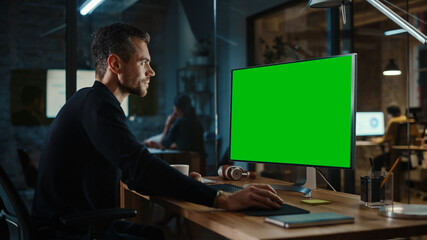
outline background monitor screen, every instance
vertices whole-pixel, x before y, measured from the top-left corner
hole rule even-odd
[[[379,136],[384,135],[385,131],[384,114],[383,112],[357,112],[356,115],[356,136]]]
[[[62,107],[65,103],[66,99],[65,86],[65,69],[47,69],[46,92],[46,117],[51,118],[55,118],[57,114]],[[76,75],[76,90],[78,90],[85,87],[89,87],[93,86],[95,79],[95,70],[77,70]],[[126,116],[128,116],[128,101],[129,97],[126,97],[121,106]]]
[[[356,54],[347,55],[264,66],[232,70],[230,138],[230,159],[234,161],[243,161],[265,163],[274,163],[345,168],[353,168],[354,144],[355,87],[356,75]]]

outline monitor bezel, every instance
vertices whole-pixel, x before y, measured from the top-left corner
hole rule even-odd
[[[231,76],[230,99],[230,112],[229,147],[228,156],[230,161],[250,163],[275,164],[273,165],[285,165],[307,167],[322,167],[334,169],[338,169],[355,170],[355,150],[356,135],[355,122],[356,114],[357,78],[357,53],[351,53],[349,54],[345,54],[323,57],[292,61],[286,62],[275,63],[238,68],[231,70]],[[343,57],[352,56],[352,63],[351,86],[351,135],[350,144],[351,142],[350,151],[350,167],[336,166],[313,165],[305,164],[284,163],[270,162],[265,162],[255,161],[236,159],[231,158],[231,147],[232,109],[233,80],[233,72],[235,71],[254,68],[266,67],[271,66],[288,64],[326,59]]]

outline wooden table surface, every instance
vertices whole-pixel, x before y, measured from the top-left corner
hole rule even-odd
[[[239,212],[226,211],[207,207],[192,203],[158,197],[151,197],[151,200],[208,229],[226,237],[232,239],[350,239],[382,239],[409,236],[422,235],[427,234],[427,220],[417,220],[395,219],[383,217],[378,214],[378,209],[372,209],[360,205],[360,196],[322,189],[315,189],[312,193],[312,197],[318,199],[331,200],[331,204],[313,206],[301,203],[300,200],[305,199],[303,194],[291,192],[278,191],[279,195],[284,199],[285,203],[299,207],[308,210],[312,213],[321,212],[332,212],[344,214],[355,218],[355,223],[324,226],[287,229],[271,224],[265,223],[263,217],[249,216]],[[219,183],[229,183],[242,186],[247,183],[256,182],[274,184],[289,184],[278,180],[259,177],[255,180],[227,181],[223,181],[217,177],[209,177]],[[148,198],[147,196],[139,195],[142,197]]]
[[[427,151],[427,147],[414,145],[394,145],[393,147],[392,145],[392,150],[410,150],[423,151]]]
[[[356,146],[379,146],[379,143],[376,143],[369,140],[356,140]]]

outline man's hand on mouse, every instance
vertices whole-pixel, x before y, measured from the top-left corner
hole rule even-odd
[[[260,208],[265,209],[276,209],[280,208],[284,201],[278,196],[276,191],[269,185],[265,184],[251,184],[245,188],[236,192],[232,193],[223,193],[219,196],[218,203],[217,207],[220,208],[230,210],[240,210],[252,207]]]
[[[203,182],[202,180],[202,176],[198,173],[196,172],[191,172],[189,173],[189,177],[190,177],[197,181],[202,182]]]

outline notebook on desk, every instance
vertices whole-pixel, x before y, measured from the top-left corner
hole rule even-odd
[[[354,223],[354,218],[349,216],[344,215],[330,212],[321,212],[323,213],[301,214],[281,216],[270,216],[265,218],[265,222],[272,223],[286,228],[303,227],[315,226],[337,224],[350,223]]]
[[[268,210],[264,209],[256,208],[251,208],[239,211],[241,212],[251,216],[272,216],[281,215],[298,214],[302,214],[309,213],[309,211],[304,209],[299,208],[288,204],[283,204],[281,208],[279,209]],[[230,184],[216,184],[212,185],[208,185],[211,187],[215,189],[216,190],[220,190],[226,192],[235,192],[239,190],[244,189],[242,187]]]

